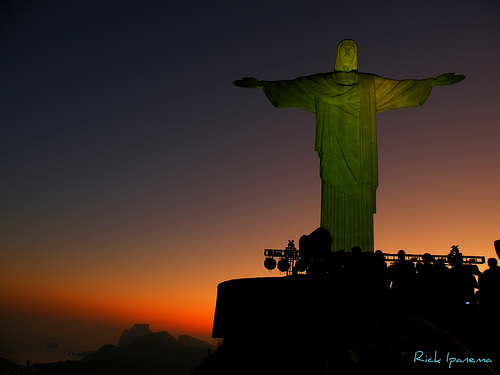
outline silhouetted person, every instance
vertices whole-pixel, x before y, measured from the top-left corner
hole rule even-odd
[[[489,269],[485,270],[479,278],[479,308],[481,312],[487,315],[497,315],[500,311],[500,268],[496,259],[494,258],[489,258],[488,263]]]
[[[343,293],[345,286],[346,282],[347,262],[347,256],[345,250],[340,250],[335,252],[334,252],[330,262],[328,270],[332,286],[336,290]]]
[[[359,246],[355,246],[351,248],[352,258],[359,261],[361,256],[362,250]]]
[[[428,318],[434,314],[432,314],[437,302],[441,297],[441,288],[437,288],[438,280],[436,267],[434,264],[434,259],[431,254],[425,253],[422,257],[422,263],[419,263],[416,268],[417,272],[415,294],[416,292],[417,308],[418,312]]]
[[[440,321],[444,321],[449,314],[450,306],[449,287],[450,281],[449,276],[450,270],[447,266],[444,259],[437,259],[433,262],[434,284],[434,293],[436,297],[434,301],[434,304],[431,308],[432,315],[440,317]]]
[[[351,247],[351,252],[347,260],[346,267],[345,278],[346,288],[348,288],[348,293],[352,295],[359,295],[361,287],[364,283],[364,276],[362,271],[361,255],[362,251],[359,246]]]
[[[477,308],[475,296],[475,289],[477,286],[477,281],[470,267],[466,267],[463,263],[463,258],[462,254],[458,252],[458,249],[453,249],[448,256],[448,261],[451,266],[449,274],[449,294],[451,299],[451,303],[450,307],[458,314],[462,314],[475,312]]]
[[[392,282],[391,289],[391,296],[394,307],[401,313],[406,314],[411,312],[412,304],[412,299],[414,295],[414,290],[416,275],[416,271],[412,261],[406,260],[406,255],[404,250],[400,250],[398,253],[398,260],[388,268],[389,276]]]
[[[331,252],[332,237],[326,228],[319,227],[308,235],[303,235],[299,240],[299,247],[301,259],[305,261],[308,266],[307,274],[312,275],[325,275],[330,261]]]
[[[371,266],[373,270],[373,276],[372,281],[373,279],[375,285],[377,285],[376,289],[385,294],[387,294],[390,288],[390,282],[387,264],[384,255],[381,250],[376,250],[371,260]]]
[[[331,270],[332,273],[342,272],[343,273],[347,263],[347,256],[345,251],[341,249],[341,250],[337,251],[333,253],[333,260],[331,264],[332,269]]]
[[[498,373],[500,369],[498,365],[500,361],[500,343],[498,339],[500,335],[500,269],[496,258],[488,258],[488,264],[489,268],[482,273],[479,277],[479,292],[478,290],[480,319],[483,326],[483,331],[485,335],[480,338],[485,340],[482,344],[485,353],[491,357]],[[500,240],[496,240],[495,245],[498,254],[500,255]]]
[[[391,278],[393,288],[412,288],[415,280],[416,271],[412,261],[406,260],[406,255],[404,250],[400,250],[398,253],[398,260],[394,264],[389,267],[389,274]]]
[[[366,284],[368,287],[369,294],[372,301],[373,310],[373,314],[379,323],[382,318],[385,318],[390,290],[390,282],[388,270],[384,255],[381,250],[377,250],[373,255],[370,260],[369,268],[367,270],[368,279]]]

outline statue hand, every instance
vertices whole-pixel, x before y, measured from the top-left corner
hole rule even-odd
[[[264,87],[260,81],[254,78],[250,77],[243,77],[242,80],[236,80],[232,83],[238,87],[249,88],[262,88]]]
[[[439,76],[435,78],[433,78],[432,85],[433,86],[442,86],[451,85],[459,82],[466,78],[465,77],[464,75],[456,75],[453,73],[447,73]]]

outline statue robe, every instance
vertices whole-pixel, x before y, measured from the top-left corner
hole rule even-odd
[[[393,80],[370,74],[353,72],[332,72],[297,78],[293,80],[275,81],[261,81],[266,95],[273,105],[278,108],[297,107],[316,114],[316,127],[315,148],[320,159],[320,177],[322,181],[321,198],[321,226],[329,230],[333,238],[332,251],[343,249],[348,251],[354,246],[360,246],[363,251],[373,251],[373,215],[376,209],[376,189],[378,185],[376,123],[376,114],[390,109],[420,106],[425,102],[431,90],[432,79],[416,80]]]

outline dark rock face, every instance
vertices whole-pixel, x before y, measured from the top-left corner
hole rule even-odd
[[[102,347],[95,353],[80,361],[70,361],[36,365],[33,369],[40,375],[115,375],[188,375],[208,354],[207,349],[184,345],[166,331],[143,335],[137,338],[129,345],[122,347],[111,345],[106,345]]]
[[[163,332],[153,333],[138,337],[132,344],[122,348],[109,345],[103,347],[93,355],[83,360],[88,370],[104,370],[110,373],[131,374],[188,374],[201,360],[207,356],[206,349],[186,347],[168,333],[164,331]]]
[[[187,347],[193,347],[205,349],[211,349],[209,350],[214,351],[218,348],[217,347],[216,345],[212,345],[207,342],[203,340],[197,339],[187,335],[181,335],[178,337],[178,341],[182,344]]]
[[[21,370],[27,374],[50,375],[183,375],[189,375],[200,363],[218,349],[207,342],[183,334],[177,339],[165,331],[153,333],[149,328],[149,324],[136,324],[129,330],[125,330],[121,336],[117,346],[109,344],[105,345],[95,352],[82,353],[85,358],[81,360],[49,363],[37,363],[27,367],[20,366],[0,358],[0,374],[7,373],[16,373]]]
[[[118,342],[117,346],[120,347],[124,347],[131,344],[133,341],[139,337],[149,334],[153,333],[153,332],[149,330],[149,324],[134,324],[130,331],[126,329],[122,334]]]

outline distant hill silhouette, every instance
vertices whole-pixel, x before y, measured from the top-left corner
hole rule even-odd
[[[205,350],[209,349],[214,352],[217,348],[217,346],[215,345],[209,344],[209,343],[203,340],[197,339],[187,335],[181,335],[178,337],[178,341],[187,347],[195,347],[205,349]]]
[[[153,332],[149,330],[149,324],[134,324],[134,326],[129,330],[125,329],[120,338],[117,345],[119,347],[124,347],[130,344],[136,339],[141,336],[142,336],[153,333]]]
[[[73,356],[78,357],[84,358],[90,355],[95,353],[97,351],[93,350],[95,351],[89,351],[74,353],[72,353]]]
[[[149,375],[188,375],[202,360],[208,356],[207,343],[203,346],[203,341],[184,335],[181,341],[176,339],[166,331],[147,334],[137,338],[129,345],[122,347],[111,345],[105,345],[96,352],[79,361],[71,361],[43,364],[37,364],[30,367],[31,371],[38,374],[64,374],[68,375],[75,374],[116,375],[120,374]]]
[[[132,344],[122,348],[111,345],[107,345],[103,347],[93,355],[88,357],[83,360],[87,366],[93,369],[105,369],[110,372],[143,374],[187,374],[208,354],[206,349],[187,347],[182,344],[167,332],[162,331],[138,337]]]

